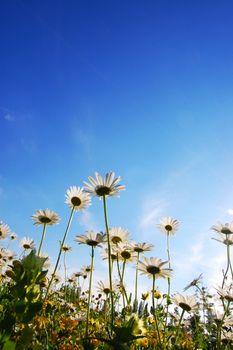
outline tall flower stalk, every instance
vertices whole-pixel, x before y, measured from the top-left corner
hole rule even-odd
[[[227,280],[227,276],[230,268],[231,278],[232,280],[233,278],[233,270],[231,260],[230,250],[230,246],[233,245],[233,222],[230,223],[227,223],[224,225],[220,223],[217,224],[212,226],[211,229],[218,233],[219,238],[218,239],[214,238],[213,239],[222,243],[227,246],[226,247],[227,259],[227,264],[226,269],[223,276],[222,289]]]
[[[114,312],[114,302],[112,284],[112,272],[111,253],[111,249],[109,229],[108,222],[107,212],[106,197],[110,196],[114,196],[118,195],[120,191],[125,189],[125,186],[119,184],[121,177],[115,177],[114,172],[108,172],[104,178],[99,173],[95,172],[95,178],[88,176],[90,183],[85,182],[85,191],[91,195],[99,197],[103,199],[104,218],[105,222],[105,226],[107,238],[108,256],[108,265],[109,283],[110,289],[111,311],[111,329],[113,328]]]
[[[40,256],[40,252],[41,252],[42,245],[45,235],[47,224],[44,224],[43,226],[43,230],[41,239],[40,244],[39,246],[37,255]]]
[[[83,210],[89,206],[91,202],[90,195],[84,192],[82,188],[74,186],[71,186],[67,191],[65,196],[66,198],[65,202],[71,209],[70,215],[66,229],[62,240],[60,246],[60,248],[56,262],[55,267],[46,291],[45,298],[46,299],[48,295],[49,291],[55,275],[60,261],[61,255],[66,238],[70,228],[73,217],[75,211]]]
[[[103,199],[104,215],[106,232],[107,236],[108,257],[108,265],[109,281],[110,291],[111,309],[111,328],[113,327],[114,313],[114,300],[113,296],[112,279],[112,272],[111,253],[111,248],[109,230],[107,214],[106,197],[104,194]]]
[[[160,230],[161,232],[166,234],[166,244],[167,256],[167,260],[169,265],[169,269],[171,269],[171,263],[169,237],[170,239],[170,235],[174,235],[176,231],[177,231],[179,227],[179,221],[170,217],[165,217],[161,219],[159,224],[157,226]],[[165,327],[167,326],[168,318],[169,306],[170,302],[171,284],[170,277],[168,277],[167,282],[168,282],[167,297],[167,307],[166,314]]]
[[[135,303],[137,303],[138,281],[138,265],[141,252],[142,253],[147,252],[145,251],[149,251],[154,247],[152,246],[154,245],[143,242],[144,243],[131,243],[132,250],[136,253],[137,257],[136,258],[136,264],[135,281],[135,295],[134,299]]]
[[[72,208],[68,222],[63,238],[62,242],[61,242],[59,251],[55,266],[49,283],[46,291],[45,298],[46,299],[47,297],[51,286],[59,264],[63,248],[65,241],[66,238],[70,228],[74,213],[75,209],[73,208]]]
[[[89,283],[88,302],[87,307],[86,326],[86,337],[88,337],[89,317],[90,311],[91,295],[92,283],[92,279],[94,264],[94,248],[101,245],[101,243],[105,242],[105,234],[101,233],[96,233],[92,231],[87,231],[86,234],[82,235],[78,235],[75,237],[75,241],[76,241],[80,244],[85,244],[89,246],[91,246],[91,262],[90,269],[88,269],[90,273],[89,279]]]
[[[94,246],[92,246],[91,255],[91,269],[89,278],[89,282],[88,299],[87,309],[86,322],[86,337],[88,337],[89,318],[90,309],[91,297],[92,283],[92,279],[94,263]]]

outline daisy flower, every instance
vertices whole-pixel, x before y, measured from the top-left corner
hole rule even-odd
[[[103,293],[107,295],[110,293],[110,287],[109,282],[104,281],[103,283],[103,281],[99,281],[97,284],[97,288],[96,288],[98,292]],[[113,290],[116,289],[117,289],[117,283],[113,283]]]
[[[84,265],[83,267],[82,265],[81,271],[83,276],[91,272],[91,266],[89,265]]]
[[[112,227],[111,229],[110,227],[109,234],[110,242],[114,244],[122,243],[126,243],[128,242],[128,238],[129,234],[128,230],[124,229],[120,227]]]
[[[93,231],[87,231],[85,235],[78,235],[75,237],[75,241],[76,241],[80,244],[86,244],[93,247],[100,246],[101,243],[105,242],[106,238],[106,235],[102,233],[96,233]]]
[[[180,224],[179,221],[170,217],[165,217],[161,219],[159,224],[156,225],[162,233],[164,233],[170,235],[174,235],[178,229]]]
[[[229,302],[233,302],[233,285],[229,285],[231,286],[226,286],[223,288],[217,288],[217,292],[221,298],[222,298],[228,301]]]
[[[120,185],[119,183],[121,179],[120,177],[115,177],[115,173],[114,172],[110,172],[105,175],[105,177],[102,177],[97,171],[95,174],[95,178],[94,178],[90,176],[88,178],[90,182],[91,183],[84,182],[86,186],[84,188],[85,191],[93,196],[97,196],[101,197],[106,196],[114,196],[118,195],[120,191],[125,190],[125,186],[124,185]]]
[[[48,209],[44,209],[46,210],[37,210],[35,214],[33,215],[32,216],[32,220],[34,221],[34,225],[53,225],[58,223],[60,219],[57,213],[54,212]]]
[[[10,235],[10,240],[12,240],[12,241],[17,239],[17,237],[16,233],[12,232]]]
[[[215,238],[211,238],[213,239],[228,246],[233,245],[233,237],[229,234],[219,233],[218,231],[218,235],[219,239]]]
[[[220,222],[212,226],[211,229],[217,232],[218,233],[228,234],[232,234],[233,232],[233,220],[232,222],[224,224],[220,223]]]
[[[116,248],[115,250],[113,246],[111,249],[111,253],[110,257],[112,262],[117,260],[118,256],[118,255],[116,251]],[[107,260],[108,258],[108,250],[107,248],[101,252],[101,255],[103,260]]]
[[[143,242],[144,243],[136,243],[132,242],[131,244],[130,242],[130,245],[132,248],[134,252],[138,253],[142,253],[147,251],[151,251],[154,246],[151,244]]]
[[[185,296],[179,293],[176,293],[171,299],[174,303],[185,311],[189,312],[193,311],[197,311],[199,306],[196,300],[195,296]]]
[[[71,252],[72,251],[72,247],[65,244],[61,247],[61,249],[64,253]]]
[[[82,188],[74,186],[71,186],[67,191],[65,197],[66,197],[66,201],[65,202],[70,208],[75,210],[75,211],[84,209],[90,206],[91,202],[91,199],[89,194],[84,192]]]
[[[9,233],[10,235],[10,229],[8,225],[3,223],[4,222],[0,222],[0,240],[5,239],[8,235]]]
[[[184,291],[185,291],[194,286],[198,286],[198,285],[200,282],[202,278],[202,274],[200,274],[197,278],[193,279],[184,289]]]
[[[138,270],[141,271],[142,274],[146,274],[149,278],[155,277],[153,278],[160,278],[158,277],[165,278],[169,278],[171,275],[171,269],[167,268],[164,268],[162,267],[168,263],[168,261],[162,261],[161,259],[154,257],[150,257],[152,258],[144,258],[143,261],[139,261],[138,266]]]
[[[21,240],[20,245],[24,250],[27,250],[35,248],[35,243],[33,239],[26,237],[25,237]]]
[[[125,261],[127,262],[131,261],[131,262],[136,260],[137,256],[135,252],[134,252],[130,246],[122,243],[119,243],[115,250],[117,250],[116,251],[118,255],[119,260]]]

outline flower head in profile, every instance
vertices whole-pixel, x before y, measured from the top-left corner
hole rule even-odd
[[[185,311],[190,312],[194,311],[193,312],[198,310],[199,306],[195,297],[196,296],[185,296],[179,293],[176,293],[171,299],[174,303]]]
[[[170,217],[165,217],[161,219],[159,224],[157,224],[157,226],[161,232],[170,235],[174,235],[178,229],[180,224],[179,221]]]
[[[95,178],[94,178],[90,176],[88,178],[90,182],[91,183],[84,182],[86,186],[84,187],[85,191],[93,196],[97,196],[101,197],[106,196],[115,196],[119,194],[119,192],[125,189],[125,185],[120,185],[119,183],[121,179],[120,177],[115,177],[115,173],[114,172],[110,172],[105,175],[105,177],[102,177],[97,171],[95,174]]]
[[[10,233],[10,229],[8,225],[3,223],[3,222],[0,221],[0,240],[7,238],[7,237]]]
[[[58,223],[60,218],[59,218],[58,214],[48,209],[44,209],[46,210],[37,210],[35,214],[32,217],[33,222],[34,220],[34,225],[53,225]]]
[[[72,247],[65,244],[64,243],[61,249],[61,251],[65,252],[63,253],[71,252],[72,251]]]
[[[128,238],[129,234],[128,230],[124,229],[120,227],[112,227],[111,229],[110,227],[109,234],[110,242],[116,245],[117,244],[122,243],[126,243],[128,242]]]
[[[106,241],[106,235],[102,233],[96,233],[93,231],[87,231],[85,235],[78,235],[75,237],[75,241],[76,241],[80,244],[85,244],[94,247],[102,245],[100,244]]]
[[[134,252],[139,253],[143,253],[147,251],[151,251],[153,247],[153,245],[148,243],[142,242],[144,243],[136,243],[132,242],[131,244],[130,242],[130,245],[132,248]]]
[[[10,235],[10,240],[12,240],[12,241],[17,239],[17,236],[15,232],[12,232]]]
[[[111,249],[111,260],[112,262],[117,261],[118,257],[118,253],[117,253],[115,248],[113,246]],[[108,258],[108,249],[107,248],[105,249],[101,252],[101,254],[103,260],[107,260]]]
[[[82,275],[83,277],[91,272],[91,266],[89,265],[83,265],[81,269]]]
[[[233,302],[233,284],[232,284],[228,286],[226,285],[225,284],[224,288],[219,287],[218,289],[217,287],[217,293],[219,294],[220,298],[227,300],[229,302]]]
[[[161,259],[154,257],[150,257],[152,258],[144,258],[143,261],[139,261],[138,266],[138,270],[141,271],[142,274],[146,274],[149,278],[153,278],[151,277],[157,278],[161,277],[162,278],[169,278],[171,275],[171,269],[162,267],[168,263],[168,261],[162,261]]]
[[[197,278],[193,279],[184,289],[184,291],[185,291],[192,287],[197,286],[198,286],[202,278],[202,274],[200,274]]]
[[[233,236],[229,234],[219,233],[218,234],[218,239],[216,238],[211,238],[223,244],[228,246],[233,245]]]
[[[232,234],[233,232],[233,220],[232,222],[223,224],[221,223],[220,222],[212,226],[211,229],[217,232],[217,233],[228,234]]]
[[[21,240],[20,245],[24,250],[31,250],[35,248],[35,243],[33,239],[26,237],[25,237]]]
[[[67,191],[65,196],[66,198],[65,202],[70,208],[75,210],[76,211],[84,209],[90,206],[91,202],[91,199],[89,194],[85,192],[84,192],[83,188],[78,187],[74,186],[71,186]]]

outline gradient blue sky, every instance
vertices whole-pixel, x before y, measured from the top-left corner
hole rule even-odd
[[[218,221],[227,222],[232,220],[233,196],[233,149],[232,142],[233,120],[233,1],[174,1],[170,0],[152,1],[75,1],[55,0],[45,1],[12,0],[1,2],[0,41],[1,48],[0,63],[0,154],[1,158],[0,177],[0,219],[8,224],[20,237],[31,236],[39,243],[41,230],[33,225],[30,217],[36,209],[49,208],[59,213],[62,218],[61,224],[48,232],[44,250],[55,258],[58,248],[58,240],[62,237],[69,212],[64,202],[64,195],[67,188],[72,185],[82,186],[83,181],[96,171],[104,174],[111,169],[121,176],[127,190],[120,197],[109,200],[109,226],[121,226],[130,230],[132,238],[137,241],[146,241],[156,245],[152,255],[165,259],[165,237],[154,227],[162,216],[173,216],[181,221],[181,228],[171,243],[174,272],[173,290],[181,289],[194,277],[203,271],[206,282],[210,284],[219,276],[224,265],[225,253],[224,246],[210,239],[215,235],[208,229]],[[69,257],[70,271],[78,270],[83,263],[89,263],[88,249],[73,243],[74,234],[83,234],[86,229],[103,230],[102,203],[95,198],[91,207],[85,214],[76,216],[67,243],[75,247]],[[98,277],[104,278],[105,271],[100,260]],[[18,242],[11,247],[17,251]]]

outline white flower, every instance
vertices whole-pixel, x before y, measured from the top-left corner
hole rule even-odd
[[[135,252],[138,253],[143,253],[147,251],[151,251],[153,247],[153,245],[148,243],[142,242],[144,243],[137,243],[131,242],[130,245]]]
[[[32,220],[33,220],[35,225],[52,225],[57,224],[60,218],[59,217],[56,213],[48,209],[44,209],[46,210],[37,210],[35,214],[32,216]]]
[[[146,274],[148,277],[153,278],[151,277],[159,278],[159,277],[163,278],[167,278],[171,276],[171,269],[167,268],[164,268],[162,267],[168,263],[168,261],[162,261],[161,259],[154,257],[150,257],[152,258],[144,258],[143,261],[139,261],[138,266],[138,270],[141,271],[142,274]]]
[[[97,247],[95,246],[100,246],[101,243],[105,242],[106,238],[106,235],[102,233],[96,233],[93,231],[87,231],[85,235],[78,235],[75,237],[75,241],[76,241],[80,244],[86,244],[90,246]]]
[[[231,234],[226,234],[218,232],[218,235],[219,239],[215,238],[211,238],[219,242],[229,246],[232,245],[233,245],[233,238]]]
[[[91,199],[89,194],[84,192],[82,188],[74,186],[72,186],[67,190],[66,195],[66,199],[65,203],[69,205],[69,207],[75,210],[75,211],[84,209],[90,206],[91,202]]]
[[[9,233],[10,235],[10,229],[8,225],[3,223],[4,222],[0,222],[0,240],[5,239],[8,235]]]
[[[33,239],[26,237],[25,237],[21,240],[20,245],[23,249],[27,250],[35,248],[35,243]]]
[[[212,226],[211,229],[219,233],[228,234],[232,234],[233,232],[233,220],[232,222],[224,224],[220,223],[220,222]]]
[[[193,279],[184,289],[184,291],[185,291],[191,287],[196,286],[199,284],[202,278],[202,274],[200,274],[197,278]]]
[[[90,182],[91,183],[84,182],[86,186],[84,188],[87,193],[89,193],[94,196],[100,196],[98,197],[109,196],[114,196],[118,195],[119,192],[125,189],[125,185],[120,185],[119,183],[121,179],[122,178],[118,177],[115,178],[115,174],[114,172],[110,172],[105,175],[105,177],[102,177],[97,171],[95,174],[95,180],[93,177],[89,176],[88,178]]]
[[[174,235],[175,233],[178,229],[180,224],[179,225],[179,221],[170,217],[165,217],[161,219],[159,224],[156,225],[162,233],[164,233],[170,235]]]
[[[221,298],[222,298],[228,301],[229,302],[233,302],[233,285],[231,284],[230,286],[226,286],[223,288],[219,287],[218,289],[217,287],[217,292]]]
[[[110,293],[110,286],[109,281],[99,281],[97,284],[97,291],[101,293],[103,293],[107,295]],[[116,290],[117,288],[117,283],[113,283],[112,286],[113,292],[115,288]]]
[[[137,254],[133,251],[131,246],[127,245],[128,244],[119,243],[116,248],[115,250],[118,256],[118,258],[119,260],[127,262],[131,261],[131,262],[136,260],[137,256]]]
[[[114,244],[122,243],[126,243],[128,242],[128,238],[129,234],[128,230],[124,229],[120,227],[112,227],[111,229],[110,227],[109,234],[110,242]]]
[[[65,244],[64,243],[61,249],[64,253],[71,252],[72,251],[72,247]]]
[[[198,310],[199,305],[198,304],[196,300],[195,296],[186,296],[179,294],[181,293],[176,293],[171,299],[176,305],[180,307],[185,311],[190,312],[190,311],[194,311]]]
[[[10,240],[12,240],[12,241],[17,239],[17,237],[16,233],[12,232],[10,235]]]

